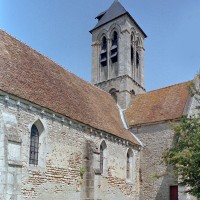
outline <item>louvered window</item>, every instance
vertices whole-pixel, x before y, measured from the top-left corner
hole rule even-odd
[[[39,165],[38,164],[38,155],[39,151],[38,153],[39,147],[39,132],[36,126],[34,124],[31,129],[30,147],[30,151],[29,164]]]
[[[111,49],[111,53],[110,57],[112,61],[112,63],[114,63],[118,61],[118,36],[116,30],[113,34],[112,43]]]
[[[107,66],[107,42],[106,37],[103,37],[101,47],[101,49],[100,62],[102,66]]]

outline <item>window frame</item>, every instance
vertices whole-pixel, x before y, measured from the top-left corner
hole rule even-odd
[[[100,145],[99,149],[100,151],[99,160],[99,164],[100,174],[105,176],[106,174],[106,168],[107,162],[106,164],[107,154],[107,145],[105,141],[103,140]]]
[[[128,183],[132,184],[133,182],[134,176],[135,178],[135,172],[134,174],[135,167],[134,154],[133,149],[129,148],[127,151],[126,156],[126,179]]]
[[[39,131],[36,125],[34,123],[31,128],[30,143],[29,161],[29,164],[38,165],[39,149],[39,138],[40,136]]]

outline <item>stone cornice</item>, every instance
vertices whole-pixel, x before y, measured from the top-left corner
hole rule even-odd
[[[142,87],[139,83],[134,80],[133,81],[133,77],[132,79],[129,75],[122,75],[114,78],[112,78],[108,80],[104,81],[94,84],[96,86],[98,86],[104,84],[108,82],[111,82],[115,80],[124,78],[128,78],[132,80],[133,83],[134,81],[134,85],[135,84],[143,90],[146,91],[145,88]]]

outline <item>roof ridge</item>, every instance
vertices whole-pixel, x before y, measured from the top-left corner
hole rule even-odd
[[[64,67],[60,64],[59,64],[55,61],[51,59],[51,58],[39,51],[30,46],[26,43],[22,41],[15,36],[12,35],[6,31],[1,28],[0,27],[0,31],[4,32],[4,33],[13,38],[22,44],[31,49],[36,53],[37,53],[44,57],[48,59],[66,72],[67,72],[77,77],[88,84],[109,95],[109,93],[96,86],[89,82],[83,79],[74,73]]]

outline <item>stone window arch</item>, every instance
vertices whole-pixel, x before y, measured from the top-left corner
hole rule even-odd
[[[40,142],[40,137],[43,131],[44,131],[44,127],[41,121],[39,120],[38,120],[32,125],[31,129],[30,140],[29,159],[29,164],[38,165],[39,160]]]
[[[131,90],[130,93],[132,96],[135,96],[135,91],[133,90]]]
[[[137,36],[136,43],[136,67],[139,68],[141,60],[140,62],[140,54],[139,51],[140,53],[140,48],[144,47],[143,46],[143,42],[141,37],[139,36]],[[139,74],[139,71],[138,72]]]
[[[130,149],[128,149],[126,157],[126,177],[128,180],[132,180],[133,176],[133,151]]]
[[[104,140],[101,142],[100,149],[100,172],[103,176],[104,173],[105,175],[106,167],[107,162],[106,164],[107,154],[107,146],[105,141]]]
[[[141,37],[139,35],[137,38],[137,42],[136,40],[137,47],[143,47],[143,41]]]
[[[131,43],[134,43],[136,40],[136,35],[135,31],[132,31],[131,34]]]
[[[135,43],[136,37],[134,32],[132,32],[131,35],[131,42],[130,40],[131,48],[131,64],[134,65],[135,55]]]
[[[117,104],[117,93],[118,91],[114,88],[112,88],[112,90],[111,88],[109,92]]]
[[[101,40],[101,46],[100,61],[102,67],[107,66],[107,40],[106,36],[103,36]]]

